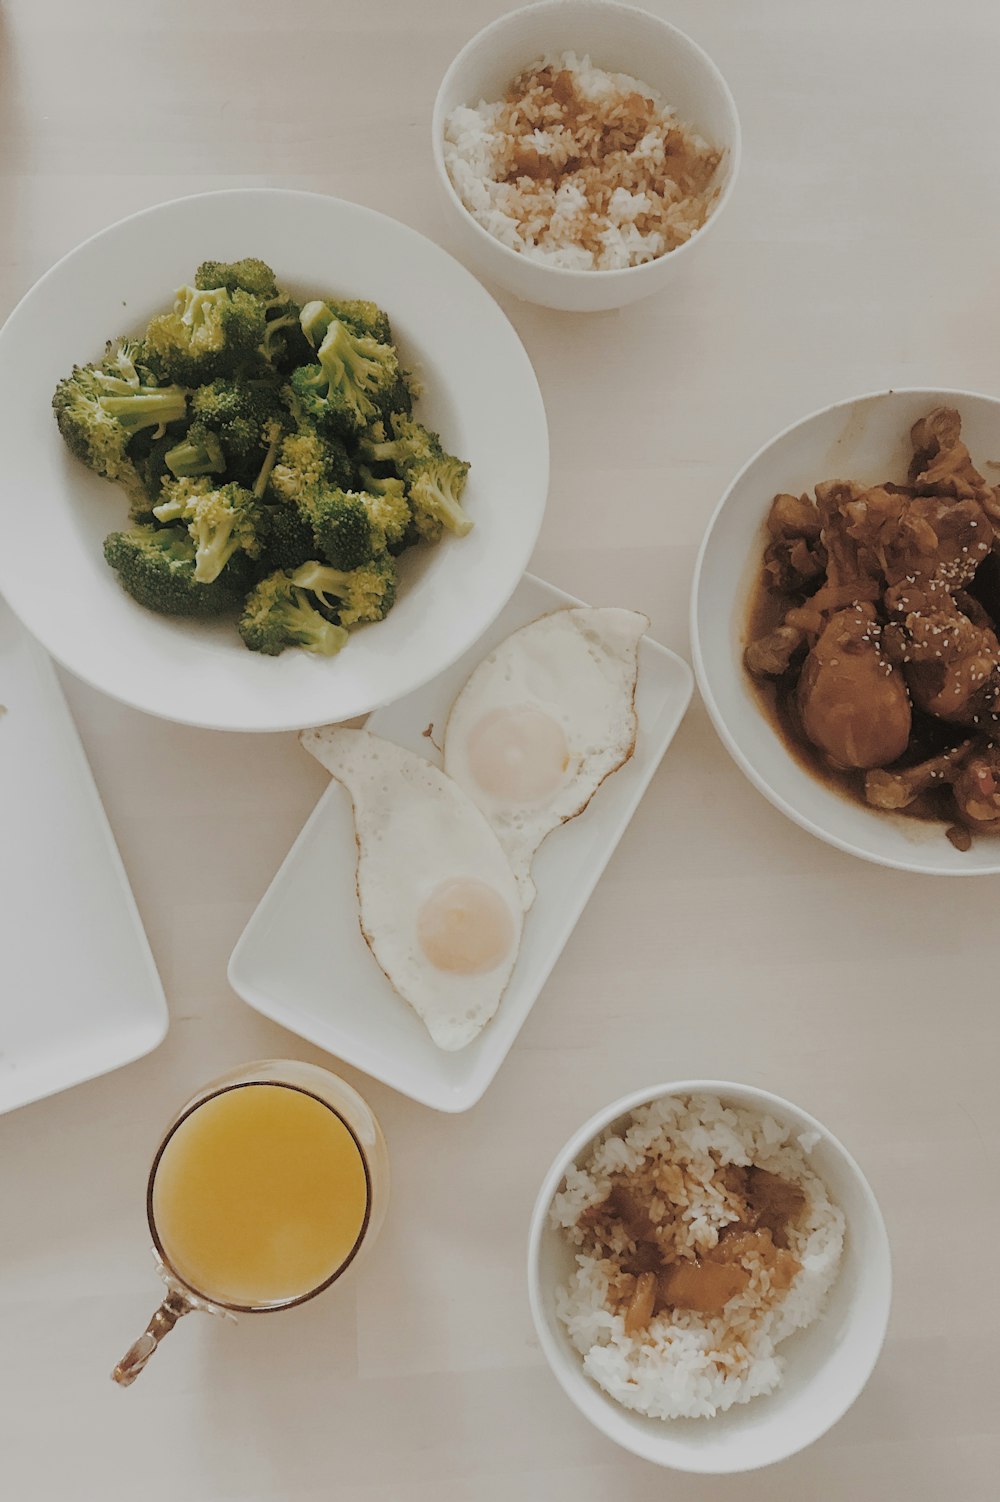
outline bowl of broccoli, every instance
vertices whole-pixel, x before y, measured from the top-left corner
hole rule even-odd
[[[408,693],[451,665],[492,622],[523,574],[540,525],[547,492],[548,452],[544,408],[527,355],[499,307],[461,266],[416,232],[370,210],[318,195],[278,190],[238,190],[182,199],[132,216],[78,247],[34,286],[0,332],[0,416],[18,458],[4,493],[8,542],[0,557],[0,589],[23,622],[64,666],[98,688],[140,709],[186,723],[227,729],[280,730],[351,718]]]

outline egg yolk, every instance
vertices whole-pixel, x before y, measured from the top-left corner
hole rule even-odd
[[[427,960],[437,969],[449,973],[467,975],[484,973],[496,968],[510,951],[514,938],[514,923],[507,904],[493,887],[476,878],[456,878],[441,884],[424,903],[417,916],[417,939]]]
[[[542,710],[528,706],[494,710],[479,721],[468,736],[467,751],[470,774],[483,791],[498,801],[510,803],[536,803],[552,795],[560,786],[569,763],[568,747],[562,727]]]

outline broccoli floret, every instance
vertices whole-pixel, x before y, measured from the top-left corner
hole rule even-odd
[[[325,487],[317,487],[304,495],[296,504],[312,528],[318,551],[335,569],[350,570],[369,561],[381,547],[381,540],[372,524],[364,497],[358,493]]]
[[[411,509],[407,499],[403,482],[398,479],[381,479],[369,475],[365,480],[365,491],[361,496],[373,527],[389,550],[398,550],[403,543],[412,519]]]
[[[393,606],[396,590],[396,573],[394,561],[386,555],[350,571],[344,571],[311,561],[296,570],[291,577],[294,584],[310,591],[326,606],[335,610],[342,625],[346,627],[383,619]]]
[[[460,500],[468,476],[469,464],[443,453],[439,459],[425,469],[411,484],[409,495],[414,524],[419,535],[426,541],[438,541],[442,528],[460,537],[467,535],[474,524],[461,507]]]
[[[133,459],[135,467],[144,488],[143,493],[134,494],[130,508],[130,516],[137,521],[151,520],[153,507],[161,497],[162,483],[174,478],[166,465],[166,456],[176,444],[176,438],[169,432],[161,438],[150,441],[145,431],[130,442],[128,452]]]
[[[264,558],[270,569],[293,570],[315,557],[317,549],[312,527],[296,506],[279,502],[265,507],[264,548]]]
[[[303,331],[314,349],[318,349],[332,321],[339,318],[356,336],[369,337],[382,344],[393,345],[389,316],[374,301],[358,299],[336,300],[312,300],[303,306],[300,317]]]
[[[226,468],[226,460],[218,436],[199,422],[193,422],[182,440],[172,446],[164,456],[165,466],[175,478],[181,478],[223,473]]]
[[[162,614],[198,617],[215,616],[237,608],[252,582],[244,569],[229,565],[215,582],[206,585],[197,581],[195,574],[195,545],[185,528],[172,526],[158,528],[142,524],[126,532],[112,532],[104,543],[105,560],[117,574],[124,589],[142,606]]]
[[[410,418],[397,414],[391,420],[392,440],[367,438],[360,444],[360,453],[367,462],[392,463],[406,484],[416,529],[424,540],[437,541],[444,528],[462,537],[469,532],[473,524],[461,509],[460,503],[470,466],[444,451],[438,435]]]
[[[411,413],[417,385],[413,378],[399,366],[398,355],[392,344],[392,334],[388,315],[372,301],[355,299],[349,300],[312,301],[303,307],[300,321],[306,340],[315,350],[320,348],[334,322],[339,321],[357,341],[373,341],[386,348],[391,348],[395,359],[392,373],[364,388],[364,396],[374,409],[368,421],[388,421],[394,412]],[[337,422],[349,424],[343,431],[356,431],[356,424],[353,409],[345,416],[337,408]]]
[[[318,362],[297,368],[291,379],[291,385],[307,416],[324,430],[348,435],[359,432],[380,415],[379,401],[387,400],[400,383],[398,359],[394,349],[371,338],[353,333],[346,323],[332,316],[317,352]],[[308,304],[302,318],[315,305]]]
[[[194,391],[191,402],[193,421],[185,437],[167,457],[167,465],[177,477],[210,473],[224,473],[249,485],[257,476],[274,436],[276,425],[279,435],[287,416],[276,388],[269,382],[221,378]]]
[[[313,350],[300,325],[300,308],[296,301],[284,293],[266,303],[265,333],[260,352],[267,366],[280,373],[288,374],[300,365],[311,362],[314,357]]]
[[[146,503],[145,483],[128,446],[133,436],[149,429],[155,437],[163,434],[167,425],[186,417],[187,392],[179,385],[158,386],[140,378],[135,362],[136,347],[125,341],[107,356],[103,364],[77,367],[57,385],[52,402],[59,429],[70,450],[98,475],[124,485],[137,506]]]
[[[199,266],[194,279],[194,286],[201,291],[222,288],[232,291],[240,289],[266,300],[278,296],[278,291],[274,271],[263,261],[256,258],[245,258],[234,262],[206,261]]]
[[[247,258],[231,263],[209,261],[201,263],[195,278],[195,288],[202,290],[225,288],[228,292],[244,291],[257,299],[264,314],[265,324],[258,352],[265,370],[269,366],[286,371],[311,360],[311,350],[299,326],[300,308],[296,301],[278,288],[273,269],[258,258]]]
[[[340,439],[349,438],[358,432],[358,419],[355,407],[340,390],[331,386],[320,365],[313,362],[295,367],[289,378],[289,387],[297,409],[301,414],[303,420],[325,436]]]
[[[281,570],[265,578],[247,597],[237,629],[245,644],[251,651],[276,656],[292,645],[323,655],[333,656],[342,648],[348,637],[346,629],[327,620],[313,605],[307,593]]]
[[[178,290],[173,311],[153,318],[148,327],[144,345],[147,357],[164,377],[192,386],[197,386],[234,373],[247,363],[254,360],[265,334],[265,310],[262,301],[240,287],[232,291],[224,287],[203,290],[185,285]]]
[[[195,578],[200,583],[213,583],[236,552],[241,551],[252,559],[258,558],[262,551],[266,520],[259,502],[251,492],[233,483],[214,488],[207,479],[182,479],[164,486],[164,499],[152,512],[161,523],[185,522],[195,546]]]
[[[322,342],[335,315],[329,303],[322,300],[310,300],[300,309],[300,325],[303,333],[311,348],[316,351]]]
[[[365,463],[391,464],[405,481],[409,481],[437,454],[443,452],[438,435],[414,420],[399,416],[390,421],[391,438],[387,437],[385,425],[376,424],[361,438],[359,452]]]
[[[354,332],[360,335],[370,337],[382,344],[389,345],[393,344],[392,332],[388,314],[371,300],[359,299],[347,299],[345,300],[330,300],[329,305],[335,316],[346,324]]]
[[[283,438],[270,479],[271,491],[283,501],[297,502],[317,487],[354,488],[354,473],[352,463],[343,444],[335,437],[321,434],[307,423],[301,423],[297,429]]]

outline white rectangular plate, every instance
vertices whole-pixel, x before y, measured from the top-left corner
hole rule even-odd
[[[0,719],[0,974],[0,1112],[10,1110],[123,1065],[153,1049],[165,1035],[168,1017],[163,992],[108,821],[52,664],[0,600],[0,701],[7,709]]]
[[[368,949],[359,928],[355,884],[355,844],[351,801],[345,789],[334,781],[319,802],[236,946],[229,965],[230,984],[247,1002],[268,1017],[410,1097],[439,1110],[461,1112],[476,1104],[494,1077],[537,998],[684,715],[693,687],[688,665],[667,649],[645,638],[640,645],[636,705],[640,724],[633,759],[604,783],[583,815],[550,834],[532,866],[538,895],[525,921],[521,951],[497,1015],[469,1046],[454,1054],[437,1049],[418,1018],[393,990]],[[366,728],[439,764],[440,758],[425,732],[430,723],[442,728],[452,702],[476,665],[509,634],[545,613],[581,603],[527,574],[497,621],[457,664],[430,684],[370,717]]]

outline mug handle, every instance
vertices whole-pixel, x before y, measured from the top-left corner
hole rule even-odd
[[[195,1305],[181,1289],[172,1288],[154,1313],[142,1335],[133,1344],[111,1372],[112,1380],[122,1387],[131,1385],[143,1370],[162,1339],[169,1333],[180,1318],[194,1309]]]
[[[130,1386],[143,1370],[164,1337],[172,1330],[179,1319],[192,1311],[204,1312],[235,1322],[235,1316],[232,1312],[201,1297],[182,1284],[165,1264],[157,1250],[153,1248],[152,1253],[157,1272],[167,1288],[167,1294],[153,1315],[143,1333],[117,1364],[111,1374],[112,1380],[121,1387]]]

